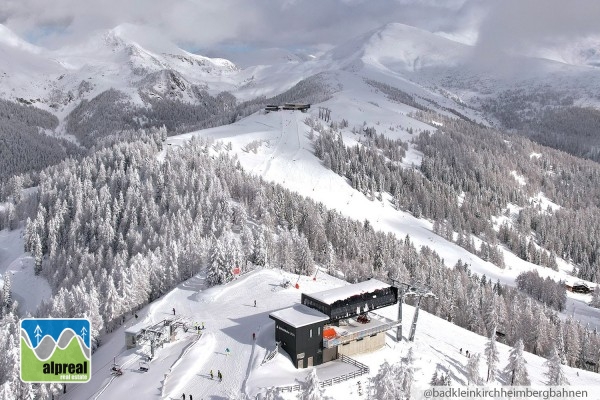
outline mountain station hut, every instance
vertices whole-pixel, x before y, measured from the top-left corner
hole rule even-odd
[[[385,331],[398,325],[399,322],[370,313],[374,310],[392,305],[398,302],[398,288],[371,278],[371,280],[311,294],[302,293],[301,303],[288,308],[276,311],[269,315],[275,322],[275,339],[288,354],[297,368],[304,368],[324,363],[336,359],[342,354],[347,356],[377,350],[385,345]]]

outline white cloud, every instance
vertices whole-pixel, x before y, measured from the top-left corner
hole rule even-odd
[[[1,0],[0,5],[0,21],[22,36],[35,39],[42,45],[55,46],[84,37],[99,29],[109,29],[124,23],[148,26],[158,30],[169,39],[190,48],[201,49],[214,49],[220,46],[242,44],[257,47],[313,48],[318,45],[330,45],[339,43],[390,22],[400,22],[456,37],[468,32],[471,36],[481,28],[478,38],[480,44],[496,49],[531,45],[549,38],[571,37],[600,31],[600,2],[595,0],[324,0],[55,0]]]
[[[85,36],[98,29],[108,29],[123,23],[151,26],[161,31],[172,40],[199,48],[209,48],[223,43],[242,42],[255,46],[284,47],[313,46],[320,44],[335,44],[389,22],[401,22],[435,30],[452,25],[451,19],[460,22],[457,12],[465,5],[467,0],[310,0],[167,0],[98,0],[92,1],[70,0],[3,0],[0,5],[0,21],[23,36],[37,39],[41,44],[55,45]]]

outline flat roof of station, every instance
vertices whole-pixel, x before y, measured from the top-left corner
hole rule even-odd
[[[391,285],[375,279],[371,279],[359,283],[346,285],[344,286],[316,293],[306,294],[306,295],[323,303],[330,305],[339,300],[343,300],[351,297],[355,295],[359,295],[377,290],[391,287]]]
[[[311,308],[301,304],[297,304],[293,306],[270,313],[270,317],[279,320],[297,328],[329,320],[329,316],[326,315],[317,310]]]

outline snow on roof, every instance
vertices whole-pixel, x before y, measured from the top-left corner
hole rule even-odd
[[[329,316],[318,311],[301,304],[296,304],[294,306],[276,311],[270,314],[270,317],[286,323],[296,328],[320,322],[329,320]]]
[[[373,292],[373,291],[390,287],[391,285],[385,283],[375,279],[372,279],[358,283],[344,286],[320,292],[309,294],[307,296],[329,305],[330,305],[339,300],[343,300],[355,295],[359,295],[363,293]]]
[[[142,321],[138,323],[131,326],[125,330],[126,333],[130,333],[135,334],[139,333],[140,331],[150,325],[148,322],[147,322]]]

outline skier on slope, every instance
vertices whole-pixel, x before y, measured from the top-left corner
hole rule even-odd
[[[175,308],[172,308],[173,315],[175,315]],[[185,399],[184,398],[184,400],[185,400]]]

